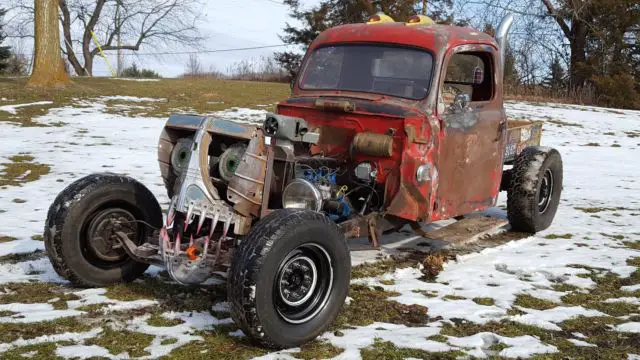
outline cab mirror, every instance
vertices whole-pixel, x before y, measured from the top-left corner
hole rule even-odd
[[[484,70],[479,67],[475,67],[473,71],[473,84],[478,85],[482,84],[484,80]]]

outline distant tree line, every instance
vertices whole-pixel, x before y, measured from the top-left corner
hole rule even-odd
[[[15,53],[10,46],[3,45],[7,36],[4,30],[4,26],[3,19],[7,9],[0,8],[0,75],[18,76],[27,74],[27,60],[23,55]]]

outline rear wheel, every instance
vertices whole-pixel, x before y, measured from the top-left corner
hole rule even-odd
[[[107,173],[105,174],[93,174],[78,180],[61,192],[49,209],[44,234],[46,251],[54,268],[58,274],[79,286],[103,286],[118,282],[131,281],[140,276],[148,268],[147,264],[139,263],[130,258],[114,236],[115,231],[126,232],[135,243],[141,244],[152,234],[153,228],[162,227],[162,216],[160,207],[152,193],[140,183],[128,177]]]
[[[562,188],[563,176],[563,168],[561,156],[556,149],[541,147],[527,147],[519,154],[514,163],[507,196],[508,219],[513,230],[517,231],[534,233],[548,228],[553,220],[558,207]]]
[[[235,251],[229,274],[228,293],[232,318],[244,333],[262,345],[272,347],[288,347],[295,346],[312,339],[322,332],[334,321],[343,305],[348,291],[351,266],[349,251],[344,237],[335,224],[322,214],[303,210],[281,209],[259,221]]]

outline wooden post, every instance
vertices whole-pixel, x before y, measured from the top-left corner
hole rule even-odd
[[[35,16],[34,20],[35,32],[35,47],[34,51],[35,55],[32,74],[27,83],[28,87],[64,87],[70,80],[64,66],[60,44],[58,10],[58,0],[35,0]]]
[[[423,15],[427,16],[427,0],[422,0],[422,7]]]

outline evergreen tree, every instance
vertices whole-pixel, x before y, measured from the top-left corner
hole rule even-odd
[[[324,0],[313,8],[307,9],[301,9],[300,0],[284,0],[284,4],[290,7],[290,16],[303,24],[300,28],[287,23],[283,30],[282,41],[291,45],[299,45],[305,49],[322,31],[332,27],[344,24],[365,22],[368,17],[380,11],[385,13],[398,21],[405,21],[410,17],[421,12],[422,0]],[[288,51],[286,52],[276,53],[275,57],[278,62],[289,74],[292,78],[296,75],[303,55],[299,52]],[[452,22],[449,12],[453,0],[433,0],[429,2],[428,15],[435,20],[441,22]]]
[[[4,71],[8,65],[7,62],[11,56],[10,46],[2,46],[2,44],[6,38],[6,35],[3,30],[3,20],[6,10],[4,9],[0,9],[0,73],[4,72]]]
[[[519,76],[516,67],[516,59],[512,48],[508,42],[507,43],[505,55],[505,60],[504,77],[503,81],[505,85],[509,85],[514,86],[519,84]],[[495,30],[492,25],[487,23],[484,27],[483,32],[495,37]]]
[[[543,80],[543,85],[550,88],[555,91],[565,88],[565,79],[566,75],[564,70],[558,57],[554,57],[552,61],[549,66],[549,75]]]

